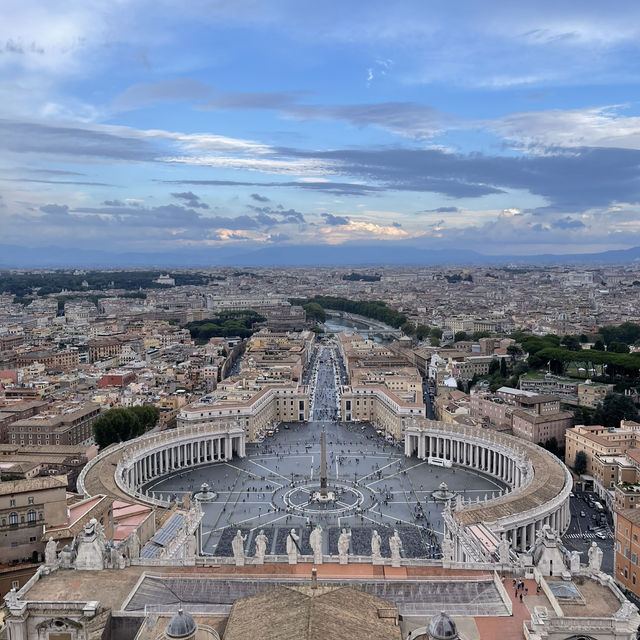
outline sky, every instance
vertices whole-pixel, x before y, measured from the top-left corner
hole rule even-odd
[[[0,5],[0,244],[29,248],[49,247],[138,253],[222,248],[242,254],[260,248],[330,244],[348,250],[353,244],[447,250],[467,249],[491,255],[516,255],[585,253],[640,246],[640,5],[637,1],[525,2],[513,0],[437,2],[225,0],[1,0]]]

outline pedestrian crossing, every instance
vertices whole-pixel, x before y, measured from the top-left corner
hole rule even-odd
[[[575,533],[565,534],[562,538],[573,539],[587,539],[592,540],[601,539],[593,532],[588,532],[586,533]],[[607,539],[614,539],[613,533],[608,532],[604,534]]]

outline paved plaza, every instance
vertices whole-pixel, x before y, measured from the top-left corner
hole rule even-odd
[[[327,534],[324,538],[325,553],[335,554],[339,530],[344,527],[352,530],[350,553],[358,555],[370,554],[370,540],[373,529],[377,529],[383,539],[382,555],[389,555],[387,540],[396,526],[404,543],[404,555],[408,557],[438,557],[442,531],[442,505],[430,496],[444,480],[452,491],[474,498],[494,497],[503,487],[493,478],[458,468],[445,469],[431,466],[425,461],[405,457],[402,451],[383,440],[370,425],[349,425],[333,422],[292,423],[260,444],[247,445],[247,458],[213,464],[181,472],[149,484],[150,491],[180,498],[186,493],[193,494],[204,481],[219,495],[216,501],[203,504],[203,552],[207,554],[231,556],[231,538],[239,527],[247,537],[245,550],[249,556],[254,554],[253,540],[262,528],[269,539],[268,553],[283,554],[287,532],[295,527],[300,536],[302,553],[311,553],[308,543],[309,526],[319,523]],[[326,429],[327,440],[328,489],[340,493],[334,505],[309,504],[310,493],[319,486],[321,429]]]
[[[396,528],[403,543],[404,557],[440,558],[443,531],[442,504],[431,496],[444,481],[452,491],[474,500],[494,497],[506,486],[493,478],[470,470],[432,466],[426,461],[405,457],[401,447],[388,442],[368,423],[342,423],[337,420],[338,384],[343,372],[335,347],[320,346],[314,354],[309,369],[312,392],[312,422],[283,424],[261,443],[247,445],[246,457],[181,471],[148,484],[145,488],[154,495],[181,499],[185,493],[192,495],[206,482],[217,495],[216,501],[203,503],[202,551],[205,555],[232,556],[231,542],[239,528],[245,537],[245,554],[252,556],[255,550],[254,540],[262,528],[268,539],[267,554],[284,554],[287,535],[292,528],[296,529],[302,554],[312,554],[308,536],[315,525],[322,526],[324,554],[336,554],[338,538],[343,527],[352,533],[349,552],[353,555],[369,555],[372,532],[377,530],[382,540],[382,556],[390,556],[388,541]],[[311,500],[320,485],[321,433],[324,429],[326,436],[328,490],[335,494],[335,501],[323,505]]]

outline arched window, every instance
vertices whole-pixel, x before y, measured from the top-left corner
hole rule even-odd
[[[18,515],[16,512],[12,512],[9,516],[9,524],[12,525],[17,525],[18,523]]]
[[[36,520],[36,514],[35,510],[31,509],[33,510],[29,510],[27,514],[27,519],[29,523],[35,522]]]

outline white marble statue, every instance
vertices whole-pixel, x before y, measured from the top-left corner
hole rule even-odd
[[[402,548],[402,542],[398,534],[397,530],[394,529],[394,533],[389,540],[389,544],[391,552],[392,567],[401,567],[401,561],[400,552]]]
[[[372,560],[374,563],[382,561],[381,550],[381,538],[377,530],[374,530],[372,534],[371,543],[371,552]]]
[[[141,544],[136,530],[134,530],[128,538],[127,543],[127,547],[128,551],[129,559],[136,559],[139,557]]]
[[[267,536],[264,534],[264,530],[261,529],[259,533],[255,539],[255,559],[258,564],[263,564],[268,540]]]
[[[311,533],[309,538],[309,542],[313,552],[314,560],[314,564],[322,564],[323,560],[322,537],[322,528],[320,525],[316,525],[316,526]]]
[[[299,538],[294,528],[292,528],[286,540],[286,551],[288,556],[288,560],[289,564],[297,564],[298,549],[298,545],[297,545]]]
[[[453,561],[453,543],[449,534],[448,534],[443,537],[443,540],[441,544],[442,556],[443,561],[449,562]]]
[[[232,548],[235,562],[236,566],[244,566],[245,557],[244,552],[244,543],[248,536],[242,536],[241,530],[237,530],[236,535],[232,541]]]
[[[575,550],[570,553],[570,572],[573,574],[577,573],[580,569],[580,552]]]
[[[600,571],[602,561],[603,553],[602,551],[595,542],[592,542],[591,546],[588,551],[589,569],[596,571]]]
[[[499,544],[499,563],[505,565],[509,563],[510,555],[510,544],[505,534],[502,534]]]
[[[197,553],[197,544],[196,535],[192,534],[187,536],[185,548],[185,555],[186,559],[193,560]]]
[[[57,544],[50,535],[47,543],[45,547],[45,564],[48,568],[52,568],[57,567]]]
[[[338,546],[339,564],[348,564],[348,552],[350,543],[351,535],[345,528],[343,528],[339,537],[338,542]]]

